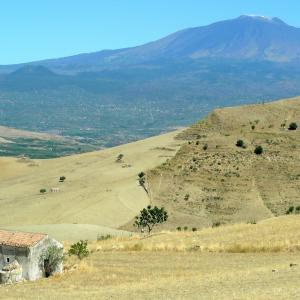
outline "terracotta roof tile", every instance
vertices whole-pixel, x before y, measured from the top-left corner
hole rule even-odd
[[[14,246],[21,247],[29,247],[34,245],[44,238],[47,234],[36,233],[22,232],[16,231],[12,231],[0,230],[0,245]]]

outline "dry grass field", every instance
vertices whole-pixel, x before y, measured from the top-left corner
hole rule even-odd
[[[90,256],[80,262],[73,258],[67,258],[63,275],[37,281],[21,283],[11,286],[0,286],[0,299],[135,299],[249,299],[253,300],[294,299],[299,299],[300,287],[300,257],[299,248],[300,216],[288,216],[262,221],[257,224],[239,224],[209,229],[204,229],[198,232],[168,232],[156,233],[149,237],[136,236],[110,239],[105,241],[94,242],[89,244],[91,252]]]
[[[97,234],[107,234],[110,228],[117,228],[131,220],[139,211],[149,203],[149,199],[146,193],[138,183],[137,174],[142,171],[146,171],[160,164],[170,157],[174,155],[182,142],[174,140],[174,136],[180,131],[170,133],[140,141],[104,150],[54,159],[40,160],[35,160],[15,158],[0,158],[0,227],[4,228],[46,232],[61,240],[77,240],[81,238],[96,239]],[[116,159],[119,154],[125,155],[122,162],[117,163]],[[59,188],[59,193],[49,192],[52,187]],[[60,175],[66,177],[65,183],[59,182]],[[42,188],[48,191],[44,194],[39,193]],[[110,234],[116,234],[116,230],[111,230]]]

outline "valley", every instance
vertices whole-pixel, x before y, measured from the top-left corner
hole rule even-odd
[[[139,141],[107,149],[50,159],[36,159],[9,157],[0,157],[0,211],[1,229],[47,233],[63,242],[66,252],[72,243],[82,239],[88,239],[89,256],[81,260],[66,255],[63,274],[53,276],[36,281],[0,286],[0,299],[38,299],[42,293],[44,299],[62,298],[67,299],[130,299],[135,298],[156,299],[163,295],[172,299],[298,299],[300,270],[299,241],[300,223],[298,191],[299,166],[297,162],[299,130],[289,130],[291,122],[299,122],[299,97],[263,104],[217,109],[191,127]],[[169,215],[168,221],[155,229],[151,235],[141,233],[132,227],[134,217],[148,204],[165,206]],[[138,181],[138,173],[145,172],[147,194]],[[254,150],[257,145],[262,145],[263,152],[255,155]]]

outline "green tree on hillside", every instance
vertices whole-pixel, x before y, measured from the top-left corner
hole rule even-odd
[[[134,226],[135,226],[142,229],[146,228],[148,229],[148,233],[150,234],[154,226],[155,226],[162,223],[167,221],[168,217],[167,211],[163,208],[165,207],[159,208],[156,205],[152,208],[150,204],[148,207],[143,209],[140,211],[140,215],[135,218]]]
[[[263,153],[263,149],[262,146],[257,146],[254,151],[255,154],[260,155]]]
[[[288,129],[291,130],[296,130],[298,126],[297,123],[293,122],[291,123],[290,124]]]
[[[80,241],[74,244],[72,244],[68,252],[69,256],[73,255],[77,256],[80,260],[89,255],[89,251],[87,247],[87,240],[83,241],[84,240],[80,240]]]

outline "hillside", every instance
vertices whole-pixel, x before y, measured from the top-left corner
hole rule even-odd
[[[54,159],[48,159],[44,160],[6,157],[0,158],[0,227],[5,228],[47,232],[61,240],[74,240],[82,238],[96,239],[97,235],[109,233],[116,234],[118,233],[110,228],[117,228],[131,220],[139,211],[149,203],[149,197],[138,183],[137,174],[142,171],[146,171],[160,164],[175,154],[181,142],[173,139],[178,131],[109,149]],[[121,162],[116,162],[117,156],[122,153],[124,157]],[[65,182],[59,182],[60,175],[66,177]],[[58,188],[60,192],[50,192],[51,188]],[[46,189],[46,194],[39,193],[42,188]]]
[[[288,130],[289,124],[300,120],[300,97],[266,104],[253,105],[222,109],[218,109],[209,114],[206,118],[179,134],[176,139],[186,142],[173,158],[147,174],[152,203],[165,206],[171,215],[167,227],[174,229],[178,226],[198,227],[207,226],[217,226],[224,223],[245,222],[255,222],[259,220],[285,214],[290,206],[300,207],[299,186],[300,171],[299,156],[299,130]],[[263,146],[263,155],[255,155],[254,150],[257,145]],[[236,143],[239,139],[244,140],[246,148],[237,147]]]

